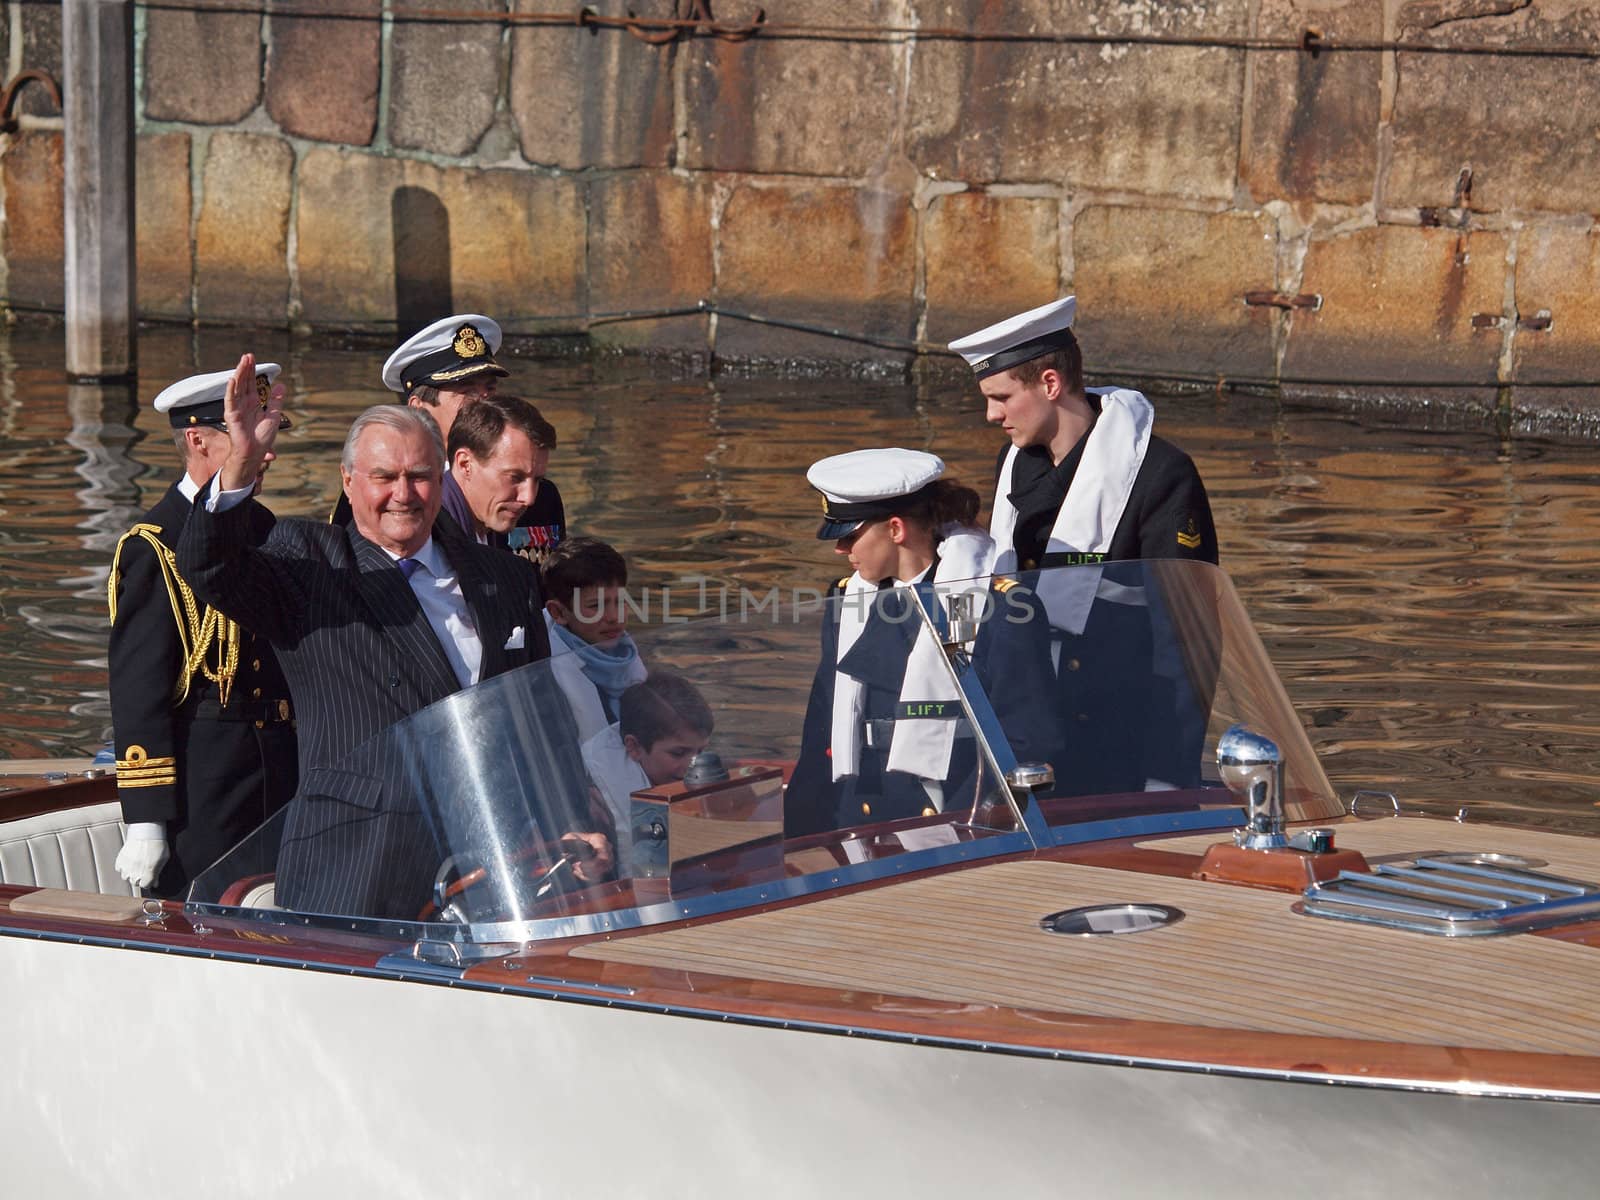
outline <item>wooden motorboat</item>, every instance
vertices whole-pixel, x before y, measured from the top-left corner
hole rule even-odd
[[[1180,720],[1149,719],[1193,744],[1194,776],[1166,789],[1073,796],[1072,782],[1012,761],[1001,709],[967,666],[972,628],[933,614],[979,759],[969,788],[932,815],[783,840],[783,779],[815,660],[817,612],[746,613],[650,630],[639,638],[650,661],[692,674],[716,709],[728,778],[636,793],[632,833],[641,851],[629,878],[569,889],[549,811],[583,780],[560,741],[559,698],[542,663],[484,683],[415,716],[364,752],[434,822],[442,859],[429,903],[415,915],[289,912],[273,906],[273,822],[198,879],[187,903],[141,901],[110,875],[113,786],[108,778],[0,779],[0,971],[17,1071],[0,1107],[0,1150],[15,1194],[439,1195],[487,1184],[531,1195],[923,1194],[1273,1195],[1304,1186],[1351,1194],[1590,1195],[1600,1174],[1600,840],[1503,823],[1467,824],[1389,795],[1335,796],[1227,579],[1215,567],[1165,563],[1096,568],[1083,595],[1132,607],[1154,646],[1140,670],[1176,686]]]

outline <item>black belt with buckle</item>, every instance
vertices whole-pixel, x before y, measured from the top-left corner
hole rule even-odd
[[[293,718],[292,706],[289,700],[235,700],[225,707],[218,706],[214,698],[209,697],[200,703],[195,712],[196,719],[251,722],[264,726],[290,722]]]

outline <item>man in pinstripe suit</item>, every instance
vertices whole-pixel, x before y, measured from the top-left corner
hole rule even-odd
[[[427,818],[391,779],[391,763],[360,759],[360,748],[397,721],[472,683],[549,655],[539,584],[531,564],[436,527],[445,457],[437,426],[419,410],[380,404],[358,416],[346,441],[341,472],[354,517],[349,528],[301,519],[283,519],[256,545],[234,502],[245,497],[276,437],[283,389],[275,388],[264,411],[255,394],[253,356],[245,355],[229,385],[225,415],[231,453],[212,484],[198,499],[178,549],[179,565],[198,595],[267,638],[277,651],[295,700],[300,740],[300,790],[289,805],[277,873],[277,901],[296,911],[415,919],[426,902],[442,856]],[[602,878],[610,866],[610,845],[600,833],[578,833],[596,853],[575,872],[584,882]]]

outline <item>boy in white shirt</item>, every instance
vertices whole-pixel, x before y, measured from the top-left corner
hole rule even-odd
[[[681,676],[660,672],[629,688],[620,699],[620,719],[585,741],[581,752],[590,777],[615,825],[614,844],[619,879],[632,875],[631,797],[635,791],[684,779],[693,758],[707,746],[714,726],[713,714],[697,689]]]

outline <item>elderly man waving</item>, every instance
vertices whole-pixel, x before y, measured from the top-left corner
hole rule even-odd
[[[301,519],[280,520],[263,542],[254,540],[236,505],[247,496],[277,435],[281,388],[261,410],[254,388],[254,359],[241,358],[226,397],[230,455],[196,505],[178,549],[179,567],[198,595],[268,639],[277,651],[296,701],[300,740],[300,790],[289,805],[277,873],[278,903],[300,911],[410,919],[424,906],[440,855],[424,815],[390,795],[380,770],[367,777],[349,769],[349,753],[392,724],[463,687],[548,655],[540,589],[531,565],[437,526],[445,455],[436,424],[415,410],[383,404],[364,411],[351,426],[342,457],[343,486],[354,516],[349,528]],[[600,834],[583,834],[597,854],[579,867],[579,879],[599,879],[610,867],[610,846]]]

